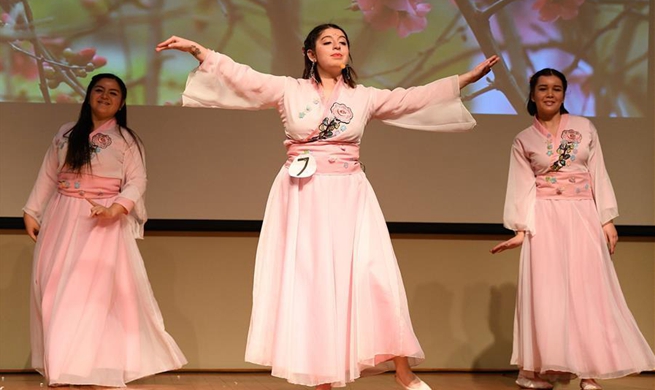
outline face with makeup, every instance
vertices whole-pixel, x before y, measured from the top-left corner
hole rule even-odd
[[[309,50],[307,54],[311,61],[316,61],[317,67],[320,72],[333,77],[339,75],[342,69],[348,61],[349,57],[349,50],[347,38],[341,29],[331,28],[327,28],[321,32],[316,41],[314,50]]]
[[[102,78],[96,82],[94,86],[91,88],[90,95],[88,98],[88,102],[91,108],[92,117],[95,122],[103,122],[114,117],[122,106],[124,101],[120,86],[116,80],[109,78]]]
[[[552,117],[559,113],[565,98],[565,91],[563,83],[561,79],[554,75],[544,75],[539,77],[532,93],[531,99],[535,104],[538,117],[543,119]]]

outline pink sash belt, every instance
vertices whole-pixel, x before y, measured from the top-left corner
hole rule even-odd
[[[317,163],[317,167],[316,174],[350,174],[362,171],[362,167],[359,161],[359,145],[348,143],[315,142],[309,143],[289,143],[285,144],[288,158],[285,167],[289,166],[296,156],[305,153],[311,154],[315,159]]]
[[[66,196],[81,198],[100,199],[113,197],[119,194],[121,179],[100,177],[87,174],[80,175],[72,173],[58,173],[58,192]]]
[[[589,173],[549,172],[549,173],[536,176],[536,197],[539,199],[593,199],[591,178]]]

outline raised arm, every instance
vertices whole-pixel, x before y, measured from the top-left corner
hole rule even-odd
[[[188,53],[195,57],[198,61],[202,63],[205,59],[209,51],[203,46],[193,41],[184,38],[173,36],[168,39],[158,44],[155,49],[158,53],[165,50],[176,50]]]
[[[459,76],[452,76],[437,80],[425,85],[408,88],[397,88],[393,90],[375,90],[373,100],[371,116],[393,126],[418,130],[437,131],[465,131],[474,127],[476,123],[473,117],[463,104],[460,95],[461,88],[479,79],[490,71],[491,67],[500,59],[496,56],[492,56],[481,63],[472,70]]]
[[[465,73],[458,76],[459,88],[461,89],[468,85],[477,81],[490,72],[491,68],[500,61],[500,56],[495,55],[488,58],[483,61],[470,71]]]
[[[159,44],[155,49],[159,52],[166,50],[176,50],[191,53],[200,63],[199,67],[190,73],[183,96],[183,105],[187,106],[253,110],[272,108],[278,107],[283,98],[287,77],[271,75],[255,71],[249,66],[235,62],[228,56],[208,49],[192,41],[174,36]]]

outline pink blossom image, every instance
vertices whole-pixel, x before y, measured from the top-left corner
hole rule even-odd
[[[331,113],[338,121],[342,123],[347,124],[352,120],[353,116],[352,110],[344,104],[334,102],[331,108]]]
[[[560,17],[565,20],[570,20],[578,16],[579,8],[584,2],[584,0],[538,0],[533,4],[532,8],[539,11],[539,20],[546,22],[551,22],[555,21]]]
[[[10,52],[8,64],[10,69],[10,74],[13,76],[20,76],[28,80],[36,80],[38,77],[38,70],[36,60],[21,53],[17,52]],[[5,61],[0,61],[0,72],[6,71],[5,66]]]
[[[353,9],[357,9],[361,10],[367,23],[371,24],[375,29],[384,30],[392,28],[396,29],[398,36],[404,38],[413,33],[419,32],[425,29],[427,25],[426,15],[431,11],[431,4],[420,0],[356,0],[353,4]]]
[[[577,142],[579,143],[582,139],[582,135],[577,131],[571,129],[567,129],[562,132],[561,138],[566,141],[569,142]]]
[[[110,136],[109,136],[105,134],[99,133],[92,137],[92,143],[98,147],[102,148],[100,149],[105,149],[112,144],[112,140]]]

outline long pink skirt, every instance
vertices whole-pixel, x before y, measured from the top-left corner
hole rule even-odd
[[[416,365],[425,358],[412,328],[405,291],[384,218],[374,193],[364,173],[360,171],[348,174],[319,174],[303,179],[290,177],[286,168],[282,168],[273,185],[268,201],[257,253],[254,280],[252,315],[246,353],[246,361],[272,367],[272,374],[293,383],[311,386],[327,383],[340,388],[364,374],[381,372],[394,366],[389,360],[396,356],[407,356],[411,365]]]
[[[543,374],[549,371],[570,373],[581,378],[610,379],[643,371],[655,369],[655,356],[639,330],[623,296],[593,200],[537,199],[535,207],[536,236],[526,236],[521,253],[512,363],[524,370]]]
[[[34,256],[31,310],[32,366],[46,377],[48,384],[70,384],[124,387],[127,382],[149,375],[178,368],[186,363],[186,359],[170,335],[165,331],[162,317],[147,277],[145,268],[126,216],[114,221],[101,220],[89,217],[91,207],[86,200],[56,193],[48,206],[37,242]],[[115,198],[95,199],[100,204],[110,206]]]

